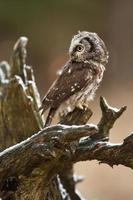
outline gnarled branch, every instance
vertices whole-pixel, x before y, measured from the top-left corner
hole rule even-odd
[[[76,108],[74,111],[66,116],[62,117],[59,124],[43,129],[43,120],[38,111],[40,104],[40,97],[37,88],[32,68],[26,65],[26,50],[27,38],[21,37],[14,46],[13,53],[11,60],[11,65],[4,61],[5,62],[0,63],[0,145],[1,154],[0,152],[0,197],[2,200],[6,200],[10,198],[15,199],[26,199],[30,200],[34,199],[38,200],[47,199],[53,200],[74,199],[82,199],[75,191],[75,181],[73,177],[73,172],[72,168],[73,164],[79,161],[96,159],[102,163],[106,163],[111,166],[121,164],[128,167],[133,168],[133,133],[123,140],[125,141],[120,144],[111,144],[109,141],[109,132],[115,122],[122,114],[125,111],[126,107],[119,109],[113,108],[109,106],[103,97],[100,98],[100,104],[102,112],[102,117],[97,125],[86,124],[93,112],[88,107],[83,109]],[[61,188],[63,187],[67,190],[65,191]]]

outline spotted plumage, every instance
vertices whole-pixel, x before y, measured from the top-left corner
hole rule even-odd
[[[97,89],[102,79],[106,64],[108,60],[108,53],[105,45],[103,41],[99,37],[96,33],[92,33],[83,31],[85,32],[81,32],[74,36],[71,42],[70,49],[69,48],[70,59],[61,70],[60,74],[56,80],[46,94],[43,99],[41,109],[43,114],[49,108],[49,113],[47,117],[45,125],[49,125],[56,112],[57,113],[64,113],[66,114],[71,111],[76,107],[83,108],[84,105],[88,105],[88,102],[94,97],[96,89]]]

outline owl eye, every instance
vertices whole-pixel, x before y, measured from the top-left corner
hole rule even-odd
[[[76,51],[81,52],[84,50],[84,46],[83,45],[79,45],[77,46],[76,47]]]

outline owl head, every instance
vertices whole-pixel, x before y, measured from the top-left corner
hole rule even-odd
[[[72,61],[79,62],[93,61],[98,62],[104,64],[106,64],[108,61],[108,52],[104,43],[102,39],[95,33],[83,31],[84,32],[80,32],[72,38],[71,45],[70,44],[69,54]]]

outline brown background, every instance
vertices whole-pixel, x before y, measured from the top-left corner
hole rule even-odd
[[[104,79],[98,91],[94,102],[90,103],[90,107],[95,112],[90,122],[98,122],[101,114],[99,107],[99,96],[101,95],[105,96],[111,105],[119,107],[126,104],[128,107],[127,111],[117,122],[111,133],[111,137],[110,138],[112,142],[122,142],[123,138],[133,130],[133,0],[73,0],[46,0],[42,1],[28,0],[0,0],[0,60],[9,60],[13,45],[16,39],[20,36],[27,36],[29,39],[27,63],[33,66],[35,72],[37,84],[41,95],[43,96],[55,78],[57,69],[59,69],[65,63],[68,58],[68,50],[71,38],[79,30],[84,30],[96,32],[102,37],[106,44],[110,54],[110,58],[104,78]],[[78,163],[75,167],[77,173],[85,176],[85,181],[78,186],[86,199],[99,200],[133,200],[133,171],[123,166],[119,166],[112,168],[104,164],[98,165],[98,161]]]

